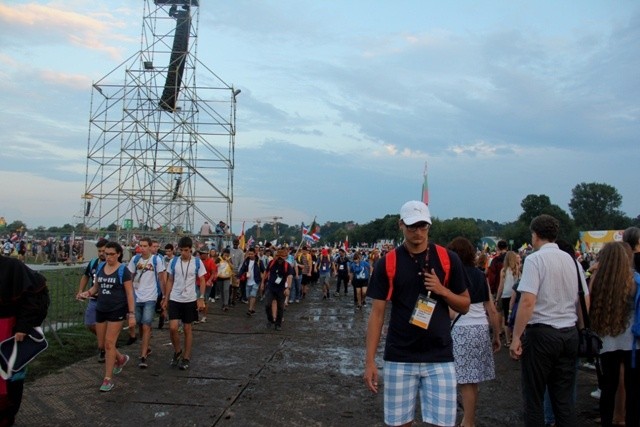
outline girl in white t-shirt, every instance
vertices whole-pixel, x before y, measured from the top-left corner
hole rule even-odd
[[[513,292],[513,288],[515,284],[520,278],[521,272],[519,255],[513,251],[508,251],[505,256],[503,267],[500,273],[500,281],[496,296],[496,304],[498,307],[502,307],[503,323],[503,328],[507,346],[509,346],[511,342],[512,332],[508,325],[510,300]]]

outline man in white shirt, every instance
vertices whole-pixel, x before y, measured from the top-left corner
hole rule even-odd
[[[142,339],[141,346],[141,353],[138,366],[143,369],[147,367],[147,359],[149,352],[149,345],[151,334],[151,329],[155,311],[158,296],[161,292],[161,284],[164,277],[165,266],[162,257],[158,255],[152,254],[152,246],[153,242],[150,238],[146,237],[139,240],[139,246],[142,252],[134,256],[131,260],[128,265],[129,270],[132,274],[135,297],[135,312],[136,322],[140,328],[140,335]]]
[[[178,241],[180,256],[174,258],[168,268],[168,277],[165,296],[162,301],[163,309],[168,307],[170,336],[174,351],[174,355],[171,363],[172,367],[178,366],[182,371],[189,368],[193,338],[192,323],[198,320],[198,311],[203,310],[205,305],[204,301],[206,288],[205,280],[206,268],[200,259],[192,256],[193,242],[191,238],[185,236]],[[184,349],[182,349],[179,331],[179,321],[182,321],[184,329]],[[195,289],[196,285],[200,286],[200,297],[197,296]]]
[[[577,426],[573,389],[576,373],[578,338],[577,322],[578,276],[576,264],[570,255],[560,250],[555,242],[559,231],[559,221],[550,215],[540,215],[532,220],[530,227],[532,238],[532,245],[536,251],[525,259],[522,275],[518,289],[522,293],[516,318],[510,352],[511,357],[521,362],[525,426],[544,426],[543,403],[544,390],[548,387],[557,424],[563,426]],[[586,291],[586,285],[582,276],[579,283]]]

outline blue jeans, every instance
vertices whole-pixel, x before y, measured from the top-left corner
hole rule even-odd
[[[292,280],[290,297],[289,299],[290,301],[301,300],[302,298],[301,276],[293,276],[293,280]]]

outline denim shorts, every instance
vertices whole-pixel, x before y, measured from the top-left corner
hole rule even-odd
[[[135,316],[137,324],[152,325],[155,312],[156,301],[154,299],[153,301],[141,302],[135,302]]]
[[[386,425],[401,425],[414,420],[417,394],[420,393],[422,416],[423,422],[435,425],[455,425],[456,419],[456,376],[454,362],[438,363],[405,363],[384,361],[384,416]]]
[[[96,324],[96,310],[97,300],[94,298],[88,300],[88,304],[85,313],[84,318],[84,322],[85,326],[92,326]]]
[[[257,297],[257,293],[259,288],[259,284],[255,283],[251,285],[248,283],[247,282],[246,289],[246,296],[249,297],[253,297],[253,298]]]
[[[204,297],[205,301],[207,301],[212,291],[212,286],[206,286],[205,289],[205,293]],[[200,290],[200,286],[195,286],[197,298],[198,297],[199,299],[201,295]]]

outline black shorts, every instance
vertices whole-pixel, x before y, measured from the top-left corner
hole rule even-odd
[[[303,274],[302,276],[301,283],[303,285],[308,285],[312,280],[312,276],[307,275]]]
[[[170,320],[181,320],[183,323],[188,324],[192,323],[198,320],[197,301],[183,303],[169,300],[168,307],[168,314]]]
[[[96,323],[112,322],[116,322],[125,320],[128,310],[126,307],[121,309],[107,312],[96,310],[95,315],[96,313]]]
[[[358,279],[354,278],[352,283],[355,288],[360,288],[367,287],[368,285],[369,280],[367,279]]]

